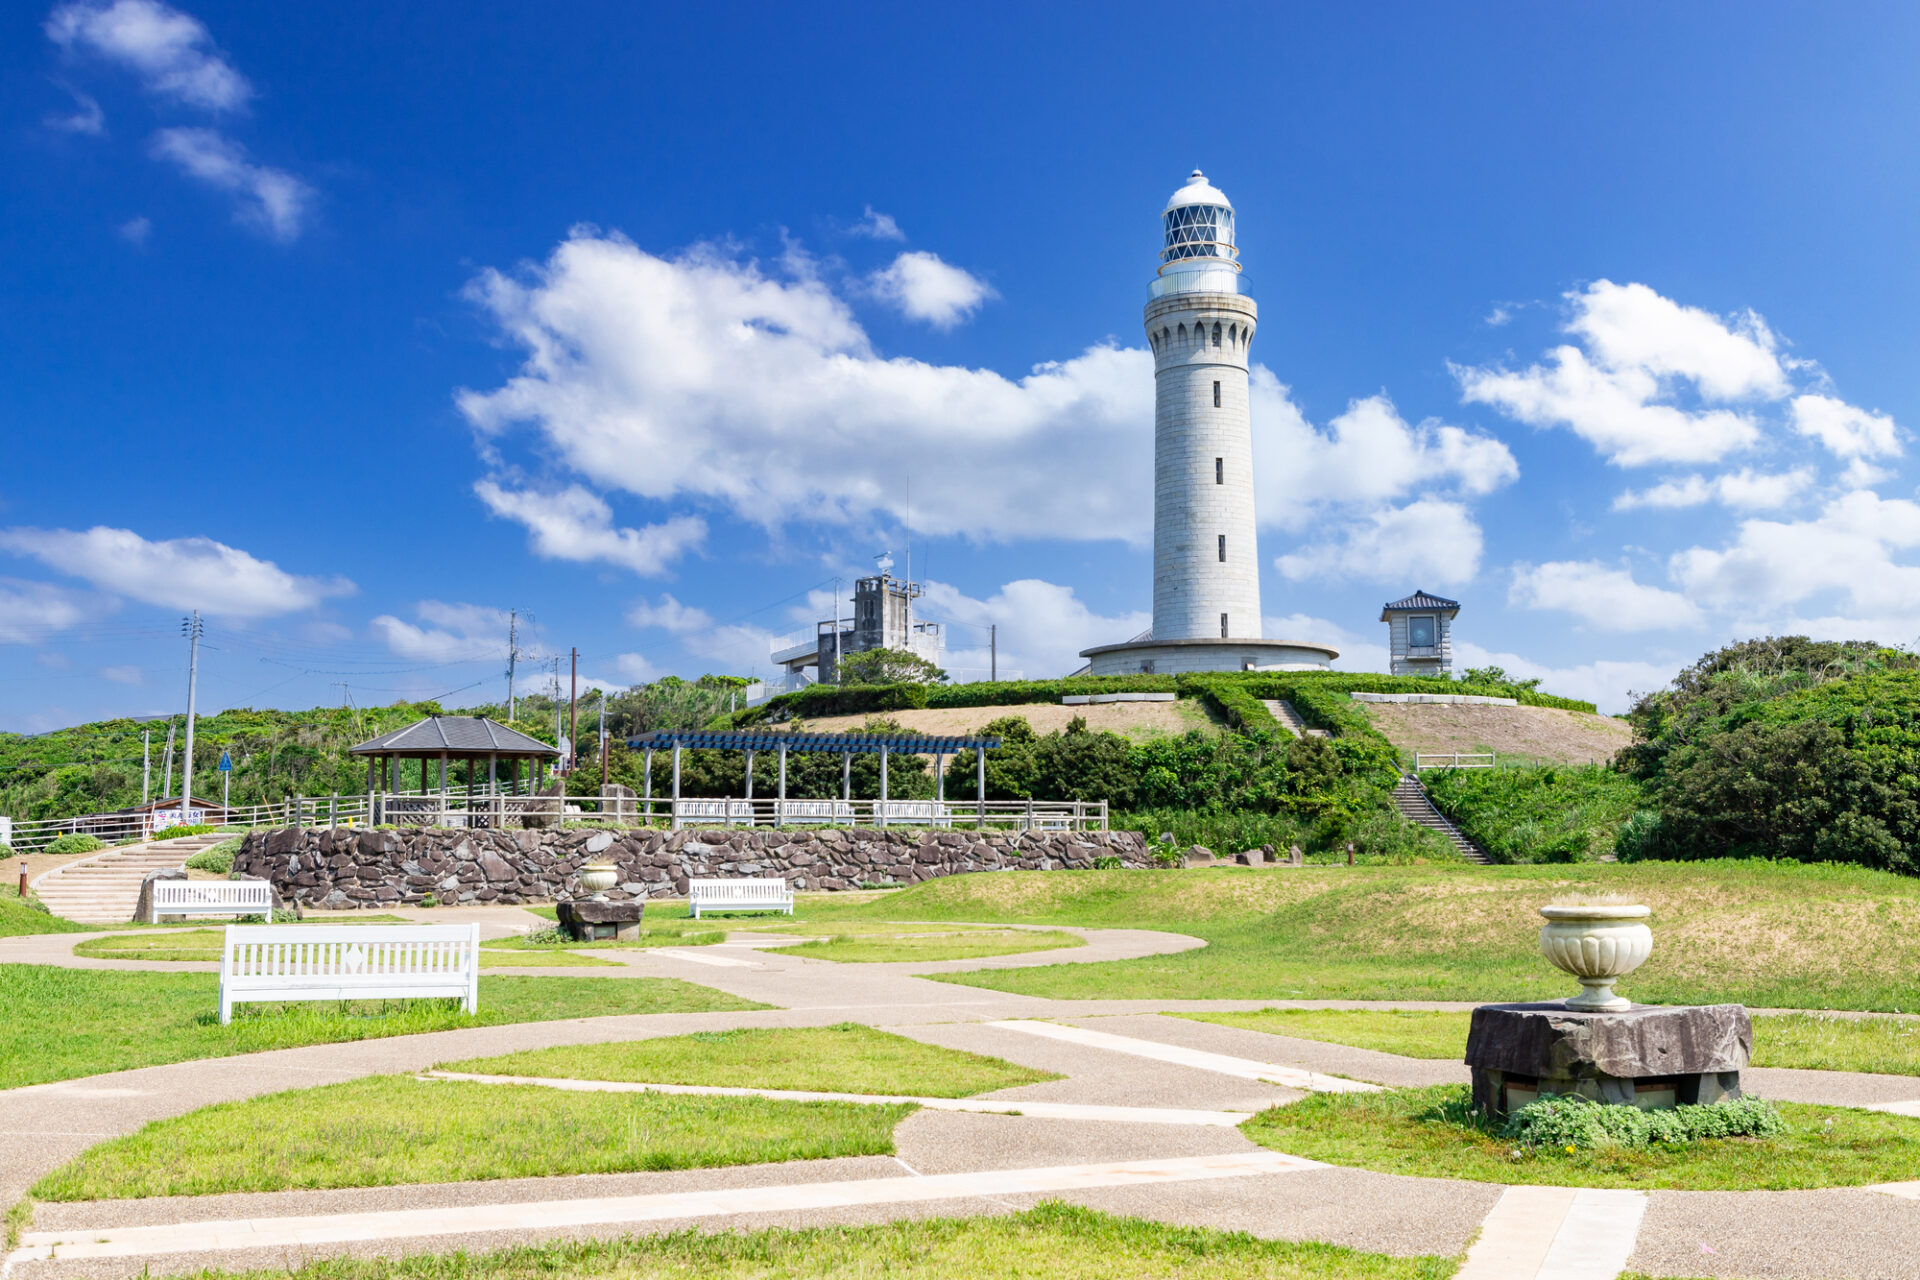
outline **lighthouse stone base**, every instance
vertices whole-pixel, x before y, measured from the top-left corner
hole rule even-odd
[[[1091,675],[1168,674],[1196,672],[1295,671],[1326,669],[1339,650],[1318,644],[1282,640],[1187,638],[1162,641],[1149,640],[1098,646],[1080,652],[1089,662]]]

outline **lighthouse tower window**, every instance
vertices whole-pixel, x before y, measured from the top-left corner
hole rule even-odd
[[[1222,401],[1221,382],[1216,380],[1212,385],[1212,389],[1213,407],[1217,408],[1222,407]]]

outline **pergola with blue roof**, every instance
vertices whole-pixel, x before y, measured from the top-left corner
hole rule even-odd
[[[736,750],[746,752],[745,799],[753,799],[753,757],[760,751],[776,751],[779,757],[778,801],[786,801],[787,758],[790,751],[839,753],[843,759],[843,800],[851,800],[851,759],[854,754],[877,754],[880,759],[880,802],[888,800],[888,758],[893,752],[935,756],[936,801],[944,802],[944,758],[951,753],[972,748],[976,753],[977,793],[983,822],[985,817],[985,751],[1000,747],[1002,739],[989,737],[903,734],[854,734],[689,730],[660,730],[628,738],[628,748],[644,751],[647,812],[651,812],[653,754],[663,747],[672,751],[672,794],[676,815],[681,797],[681,754],[684,749]]]

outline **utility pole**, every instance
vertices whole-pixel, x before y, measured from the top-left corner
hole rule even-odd
[[[997,624],[990,624],[990,680],[997,682]]]
[[[151,732],[150,728],[143,731],[143,785],[142,806],[148,803],[150,796],[150,744]]]
[[[190,666],[186,731],[182,770],[181,823],[186,824],[191,797],[195,717],[195,702],[197,683],[197,651],[203,628],[198,612],[194,610],[189,619],[183,619],[183,634],[190,639]]]
[[[603,686],[600,690],[599,709],[599,748],[602,765],[602,795],[605,795],[609,779],[608,738],[606,727],[606,690]]]
[[[560,684],[558,676],[559,659],[556,654],[552,660],[552,678],[551,689],[554,708],[556,740],[561,739],[564,727],[559,700]]]
[[[509,723],[514,719],[515,703],[515,671],[518,654],[517,647],[517,610],[511,610],[510,614],[509,637],[509,659],[506,675],[508,687]]]
[[[171,792],[171,781],[173,766],[173,748],[175,733],[175,721],[170,717],[167,741],[164,749],[163,772],[163,784],[161,790],[161,799],[167,798]]]
[[[840,604],[841,579],[837,577],[834,580],[834,601],[835,613],[833,637],[834,643],[834,666],[836,687],[842,684],[841,667],[842,650]]]
[[[568,725],[569,748],[568,769],[570,774],[576,766],[578,753],[577,739],[578,649],[573,646],[570,650],[570,683]]]

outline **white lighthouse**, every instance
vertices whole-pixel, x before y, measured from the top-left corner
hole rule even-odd
[[[1338,652],[1324,645],[1263,638],[1249,406],[1249,349],[1258,325],[1258,308],[1244,288],[1236,241],[1234,208],[1198,169],[1163,210],[1164,241],[1145,314],[1146,334],[1156,362],[1153,628],[1146,637],[1084,651],[1092,674],[1316,668],[1326,666]]]

